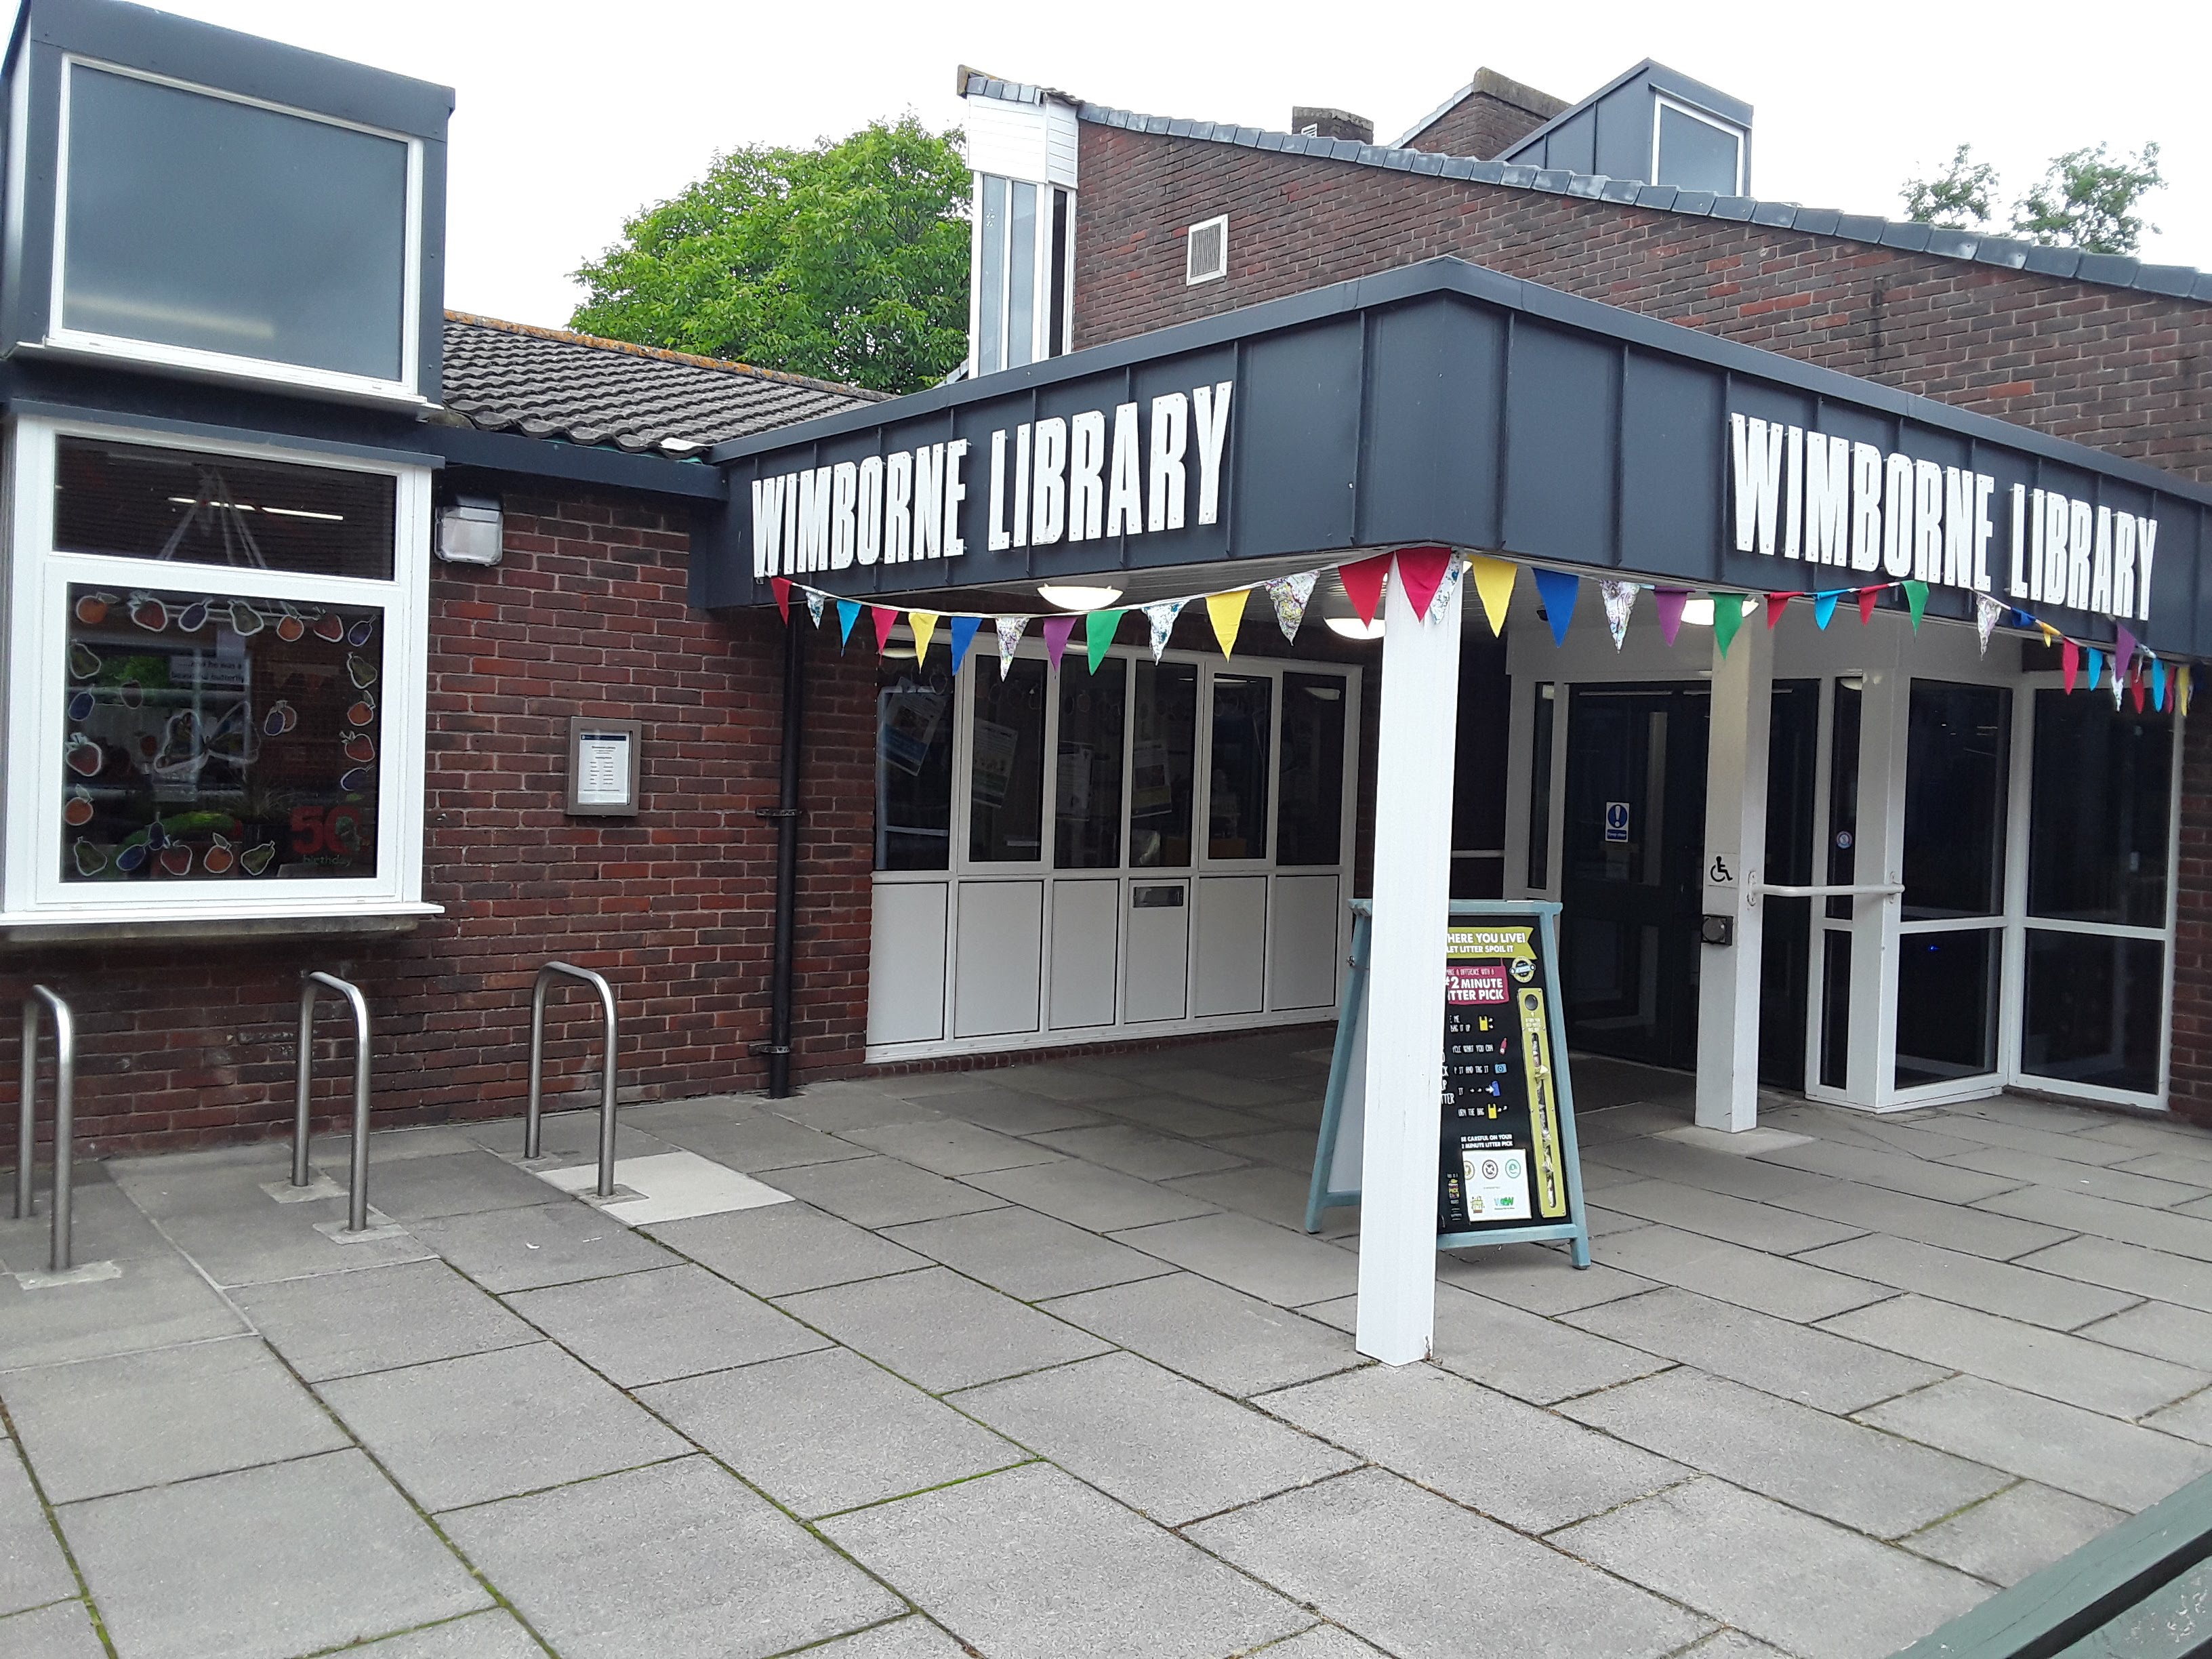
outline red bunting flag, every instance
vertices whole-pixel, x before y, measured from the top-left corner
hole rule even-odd
[[[2070,639],[2063,640],[2062,665],[2064,689],[2069,694],[2074,690],[2077,678],[2080,653],[2076,642]]]
[[[789,608],[790,598],[793,584],[788,580],[781,576],[770,577],[770,583],[779,610],[785,623],[788,624],[790,617]]]
[[[1416,615],[1425,617],[1434,596],[1449,568],[1452,555],[1449,549],[1431,546],[1401,549],[1395,554],[1397,574]]]
[[[1766,612],[1766,623],[1771,631],[1778,625],[1790,599],[1797,596],[1789,593],[1770,593],[1765,597]]]
[[[871,605],[870,609],[880,653],[886,648],[891,633],[898,619],[899,612],[896,608]]]
[[[2135,710],[2139,714],[2144,711],[2146,700],[2145,677],[2139,659],[2134,665],[2129,678],[2129,687]]]
[[[1881,589],[1878,587],[1868,587],[1858,590],[1857,603],[1863,624],[1870,624],[1873,615],[1878,603]]]
[[[1383,585],[1392,559],[1389,553],[1340,567],[1338,574],[1356,615],[1364,624],[1373,623],[1381,602]]]

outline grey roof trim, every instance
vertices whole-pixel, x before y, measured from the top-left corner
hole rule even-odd
[[[2212,301],[2212,273],[2182,265],[2145,265],[2132,258],[2034,246],[2005,236],[1947,230],[1923,224],[1751,198],[1723,198],[1604,177],[1458,157],[1437,158],[1430,152],[1217,125],[1209,131],[1193,130],[1192,139],[1389,169],[1627,204],[1681,215],[1741,222],[1993,266],[2201,302]],[[1170,120],[1087,102],[1077,103],[1079,119],[1127,131],[1165,134]],[[971,76],[969,95],[999,95],[982,89],[1002,84]]]

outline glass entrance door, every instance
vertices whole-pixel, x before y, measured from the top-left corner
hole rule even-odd
[[[1571,1042],[1591,1051],[1666,1066],[1688,1067],[1696,1062],[1700,860],[1703,841],[1710,695],[1703,685],[1620,688],[1590,684],[1572,689],[1569,711],[1561,880],[1564,988]]]

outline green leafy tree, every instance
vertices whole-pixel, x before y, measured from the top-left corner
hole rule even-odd
[[[2104,144],[2062,155],[2052,161],[2044,179],[2024,195],[2014,208],[2013,228],[2015,233],[2043,245],[2075,247],[2092,252],[2127,254],[2136,252],[2146,223],[2136,210],[2142,197],[2164,184],[2158,163],[2159,145],[2147,142],[2138,157],[2110,156]]]
[[[895,124],[876,123],[843,139],[802,149],[750,145],[719,156],[703,179],[626,222],[623,240],[574,273],[589,290],[570,325],[605,337],[729,359],[902,393],[934,384],[963,359],[966,349],[969,177],[957,131],[929,132],[910,113]]]
[[[1970,145],[1960,144],[1945,170],[1933,179],[1908,179],[1902,192],[1908,220],[1950,228],[1982,229],[1989,225],[1997,179],[1993,166],[1972,161]]]

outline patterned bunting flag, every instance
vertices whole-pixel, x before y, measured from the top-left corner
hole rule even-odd
[[[823,623],[825,595],[817,590],[806,589],[805,593],[805,602],[813,624],[818,629]]]
[[[2113,665],[2110,678],[2113,704],[2116,709],[2122,707],[2127,689],[2126,684],[2127,677],[2116,661]]]
[[[771,588],[783,621],[787,624],[789,621],[789,601],[793,586],[789,580],[780,576],[769,578]]]
[[[1532,571],[1538,589],[1539,596],[1556,644],[1563,647],[1579,592],[1581,580],[1571,574],[1540,569]]]
[[[1445,574],[1429,605],[1424,620],[1430,623],[1439,622],[1462,586],[1466,567],[1464,560],[1454,557],[1449,562]]]
[[[1051,616],[1044,619],[1042,630],[1049,664],[1057,668],[1077,619],[1076,616]],[[1004,642],[1004,634],[1002,630],[1002,652],[1009,652]],[[1002,678],[1006,663],[1002,659]]]
[[[1732,592],[1716,592],[1711,597],[1714,610],[1713,623],[1716,641],[1721,656],[1724,659],[1743,619],[1746,595]]]
[[[1506,623],[1518,567],[1509,562],[1477,554],[1472,557],[1472,572],[1479,597],[1494,636],[1501,636]]]
[[[1340,567],[1338,575],[1355,613],[1363,624],[1371,624],[1379,612],[1385,580],[1391,564],[1391,556],[1386,554]]]
[[[2075,690],[2080,663],[2080,649],[2073,640],[2068,639],[2063,641],[2062,656],[2062,669],[2064,689],[2069,694]]]
[[[1880,599],[1881,588],[1878,586],[1861,588],[1857,592],[1857,605],[1861,615],[1863,625],[1869,625]]]
[[[869,606],[880,654],[887,646],[890,634],[897,621],[899,613],[896,608],[872,605]]]
[[[1689,594],[1684,589],[1660,588],[1654,591],[1655,605],[1666,643],[1672,647],[1679,633]]]
[[[1250,593],[1250,589],[1237,589],[1205,597],[1207,612],[1218,641],[1225,658],[1233,654],[1233,648]],[[1288,632],[1294,634],[1296,624],[1293,621]]]
[[[1090,672],[1095,675],[1114,640],[1125,611],[1121,608],[1090,611],[1085,617],[1088,664]]]
[[[1426,618],[1437,588],[1442,585],[1454,556],[1444,547],[1426,546],[1398,550],[1395,555],[1395,569],[1415,615]]]
[[[1927,605],[1929,590],[1927,583],[1914,579],[1906,579],[1901,582],[1910,612],[1912,629],[1917,633]]]
[[[1029,619],[1025,617],[997,617],[995,625],[1000,653],[1000,671],[1002,680],[1006,677]],[[1056,649],[1051,653],[1055,663],[1059,654]],[[1065,644],[1066,632],[1062,630],[1061,643]]]
[[[1635,602],[1638,589],[1635,582],[1603,580],[1599,584],[1608,628],[1617,652],[1622,648],[1627,627]]]
[[[957,676],[980,628],[981,618],[976,616],[957,615],[951,619],[950,638],[951,672]]]
[[[837,604],[841,633],[841,652],[848,642],[853,628],[858,618],[861,607],[858,601],[838,599]]]
[[[926,659],[927,650],[941,613],[920,610],[910,610],[908,614],[911,630],[915,642],[917,662]]]
[[[1987,594],[1977,594],[1977,615],[1976,618],[1981,655],[1986,655],[1994,629],[2008,608]]]
[[[1294,643],[1304,611],[1318,579],[1319,572],[1300,573],[1274,580],[1266,585],[1281,631],[1286,641]]]
[[[1146,605],[1142,608],[1150,625],[1150,645],[1155,662],[1159,660],[1169,642],[1178,614],[1187,602],[1183,599],[1174,599]]]
[[[1841,594],[1841,591],[1831,591],[1814,594],[1814,614],[1817,627],[1823,631],[1828,628]]]

